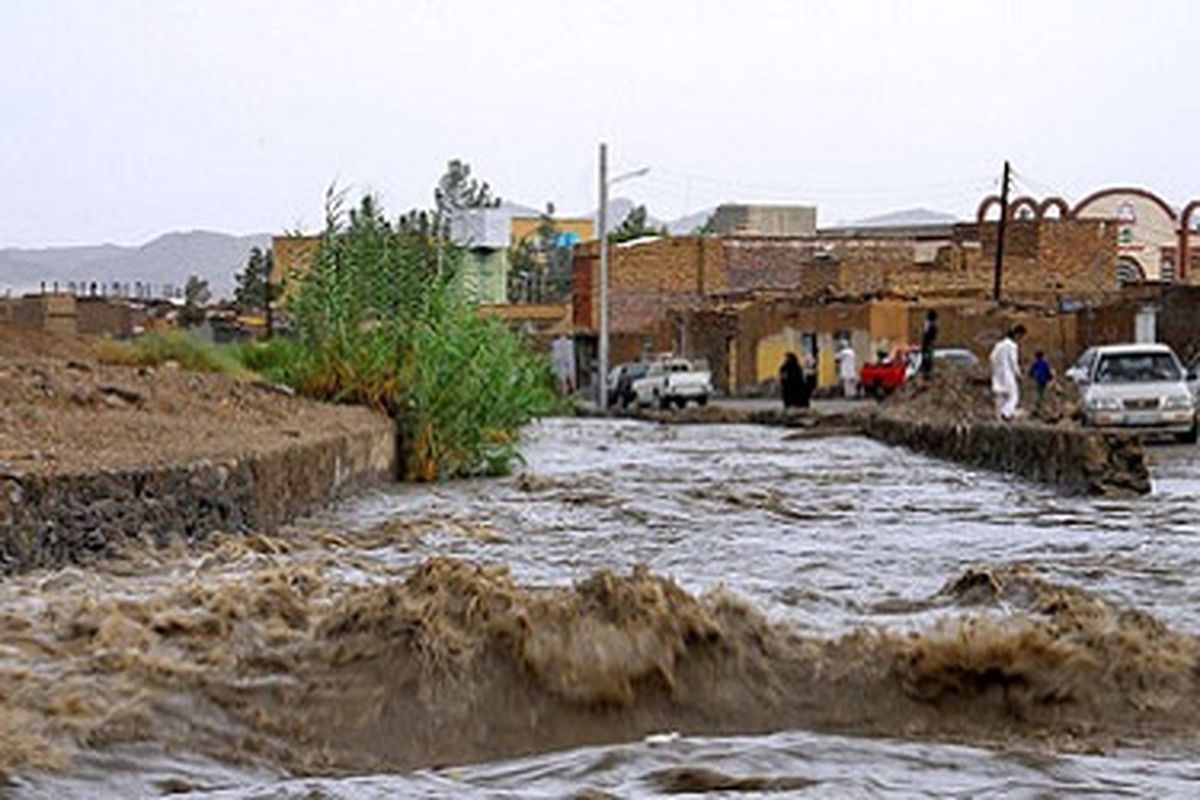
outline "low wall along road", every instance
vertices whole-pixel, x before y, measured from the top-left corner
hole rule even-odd
[[[878,413],[863,416],[863,429],[870,437],[939,457],[1014,474],[1033,480],[1055,485],[1070,491],[1097,494],[1144,494],[1150,491],[1150,479],[1141,445],[1132,437],[1097,432],[1078,427],[1024,422],[1017,423],[916,421]]]
[[[202,460],[175,465],[68,474],[0,474],[0,572],[77,562],[103,554],[132,539],[165,544],[174,539],[195,541],[214,531],[268,530],[368,484],[396,477],[396,432],[391,420],[363,412],[354,430],[337,432],[305,442],[280,445],[225,460]]]

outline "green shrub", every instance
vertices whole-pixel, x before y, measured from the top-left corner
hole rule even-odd
[[[344,216],[336,196],[327,204],[327,223],[313,267],[300,278],[288,306],[297,335],[296,346],[272,369],[301,393],[325,399],[362,403],[393,414],[401,431],[406,478],[427,480],[506,472],[519,454],[516,447],[520,429],[537,415],[556,409],[558,400],[546,358],[532,352],[498,320],[481,318],[463,296],[457,279],[461,253],[440,236],[441,221],[422,215],[392,226],[373,199],[367,196],[358,208]]]

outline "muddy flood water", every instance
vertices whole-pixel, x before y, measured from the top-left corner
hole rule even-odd
[[[0,796],[16,798],[190,796],[209,798],[648,797],[695,793],[712,796],[933,797],[1198,796],[1200,790],[1200,448],[1154,449],[1154,494],[1133,500],[1070,497],[1030,483],[926,458],[859,438],[793,439],[782,429],[735,426],[668,427],[628,421],[550,420],[528,430],[527,465],[513,478],[379,489],[274,536],[219,537],[195,551],[139,548],[101,565],[28,574],[0,582],[0,776]]]

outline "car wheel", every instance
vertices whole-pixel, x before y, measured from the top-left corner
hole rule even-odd
[[[697,404],[702,407],[707,405],[709,399],[707,395],[700,395],[696,400]]]
[[[687,404],[687,399],[683,397],[675,398],[675,402],[679,409],[684,409]]]
[[[1196,421],[1194,421],[1193,425],[1189,431],[1181,434],[1177,434],[1176,439],[1179,443],[1186,444],[1196,444],[1200,435],[1200,430]]]
[[[669,398],[664,396],[658,396],[658,405],[660,409],[665,411],[670,409],[671,402]]]

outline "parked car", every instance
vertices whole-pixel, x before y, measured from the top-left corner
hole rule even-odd
[[[1080,387],[1085,424],[1096,427],[1137,429],[1173,435],[1180,441],[1194,444],[1197,440],[1196,400],[1186,381],[1186,374],[1171,347],[1161,344],[1121,344],[1089,348],[1065,373]]]
[[[947,347],[945,348],[934,348],[933,355],[935,366],[940,363],[963,369],[971,369],[979,365],[979,358],[969,349],[961,347]],[[909,357],[909,369],[905,378],[910,378],[920,371],[923,361],[923,355],[918,348]]]
[[[865,364],[860,371],[860,385],[865,394],[876,397],[881,397],[894,391],[901,386],[914,371],[914,365],[919,364],[920,352],[919,347],[911,346],[903,346],[894,349],[891,353],[874,363]]]
[[[1186,369],[1186,374],[1185,379],[1195,401],[1197,405],[1198,413],[1200,413],[1200,352],[1197,355],[1193,356]]]
[[[645,375],[632,381],[632,389],[637,405],[642,406],[655,405],[665,410],[673,404],[683,409],[689,401],[702,406],[706,405],[712,392],[711,372],[686,359],[672,356],[664,356],[649,362]]]
[[[607,381],[608,403],[610,407],[616,406],[627,407],[636,399],[632,387],[633,382],[646,374],[649,365],[645,362],[640,361],[620,364],[610,370]]]

